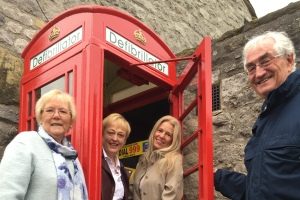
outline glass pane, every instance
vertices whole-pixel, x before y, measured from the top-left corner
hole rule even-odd
[[[69,80],[68,84],[69,82],[69,90],[68,88],[69,94],[73,96],[73,80],[74,74],[73,76],[73,71],[72,71],[68,73]]]
[[[28,95],[28,115],[29,117],[33,114],[31,113],[32,111],[32,92],[29,92]]]
[[[63,77],[65,76],[61,77],[47,84],[40,88],[36,89],[36,99],[37,101],[40,97],[41,96],[52,89],[59,89],[63,91],[65,90],[65,77]]]
[[[26,130],[31,130],[31,120],[27,120],[27,126]]]

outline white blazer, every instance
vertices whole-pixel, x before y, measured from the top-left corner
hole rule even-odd
[[[37,132],[33,131],[19,133],[9,144],[6,148],[0,164],[0,199],[7,200],[57,200],[57,178],[56,169],[51,151],[47,145],[38,134]],[[70,168],[71,172],[75,169]],[[71,162],[68,162],[69,167]]]

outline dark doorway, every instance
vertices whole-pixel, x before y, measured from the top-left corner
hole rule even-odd
[[[125,118],[129,121],[132,130],[129,137],[127,141],[127,145],[128,144],[145,140],[147,140],[149,136],[151,130],[157,120],[161,117],[170,113],[170,105],[168,101],[168,99],[164,99],[157,102],[152,103],[137,109],[132,110],[123,114]],[[132,156],[134,157],[130,157],[122,159],[122,161],[126,167],[135,168],[138,160],[139,156]]]

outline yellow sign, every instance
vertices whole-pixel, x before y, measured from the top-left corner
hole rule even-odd
[[[148,146],[148,140],[143,140],[145,141],[141,141],[129,144],[124,146],[119,152],[119,158],[121,159],[136,156],[141,155],[147,150]]]

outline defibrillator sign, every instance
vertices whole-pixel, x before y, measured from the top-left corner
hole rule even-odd
[[[43,63],[49,60],[55,56],[69,48],[75,44],[83,40],[83,29],[84,28],[80,27],[59,41],[55,43],[54,44],[43,51],[41,52],[30,60],[30,68],[31,70],[37,67]]]
[[[121,159],[136,156],[141,155],[147,150],[148,146],[148,140],[143,140],[145,141],[141,141],[129,144],[124,146],[119,152],[119,158]]]
[[[119,34],[108,28],[106,28],[106,41],[111,44],[120,49],[121,49],[126,52],[143,62],[147,62],[160,61],[158,58],[142,48],[136,45],[132,42],[125,38]],[[169,74],[169,67],[167,63],[159,62],[158,63],[149,65],[152,67],[168,76]]]

